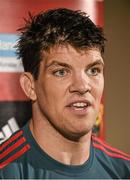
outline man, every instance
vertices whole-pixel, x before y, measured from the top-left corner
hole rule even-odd
[[[1,146],[1,168],[0,177],[4,179],[8,178],[15,179],[73,179],[84,179],[130,178],[130,156],[111,147],[92,135],[92,130],[98,115],[99,107],[104,85],[104,77],[103,73],[104,65],[103,56],[105,39],[103,33],[89,18],[86,14],[80,11],[74,11],[67,9],[54,9],[39,14],[29,19],[24,27],[20,29],[21,33],[17,47],[19,56],[22,60],[25,71],[21,76],[20,82],[23,89],[26,94],[30,99],[32,103],[32,119],[21,130],[17,132]]]

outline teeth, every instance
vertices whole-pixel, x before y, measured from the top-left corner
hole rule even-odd
[[[75,103],[71,106],[75,107],[79,107],[80,108],[88,106],[87,105],[87,103],[82,103],[84,102],[80,103]]]

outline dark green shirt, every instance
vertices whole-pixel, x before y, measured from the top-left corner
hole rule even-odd
[[[92,140],[89,159],[82,165],[76,166],[69,165],[65,165],[55,160],[45,153],[39,146],[33,137],[29,128],[28,123],[25,127],[14,134],[6,141],[0,146],[1,153],[0,156],[0,179],[113,179],[121,179],[125,178],[126,179],[130,178],[130,156],[120,151],[109,146],[105,143],[96,137],[92,135]]]

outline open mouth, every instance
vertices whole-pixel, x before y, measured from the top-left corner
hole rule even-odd
[[[88,106],[88,104],[83,102],[80,102],[76,103],[70,104],[72,105],[70,106],[77,110],[81,110],[87,108]]]
[[[76,113],[86,113],[88,109],[88,107],[92,106],[90,105],[92,104],[88,101],[84,101],[86,102],[81,101],[79,102],[80,101],[71,103],[67,106],[68,108]]]

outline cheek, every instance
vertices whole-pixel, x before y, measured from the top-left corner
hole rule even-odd
[[[95,81],[93,89],[94,89],[94,92],[93,92],[96,100],[99,101],[100,101],[103,93],[104,85],[104,79],[102,78],[100,79],[99,79],[96,81]]]
[[[44,89],[44,95],[45,93],[44,97],[49,104],[51,105],[51,103],[54,107],[54,105],[57,106],[57,104],[61,102],[64,96],[64,88],[60,85],[55,84],[51,83],[50,84],[46,84],[46,87]]]

